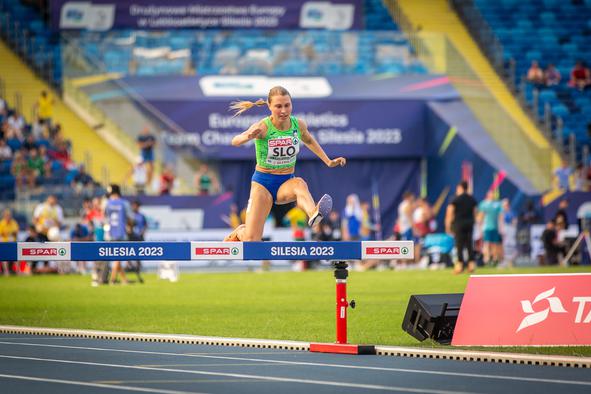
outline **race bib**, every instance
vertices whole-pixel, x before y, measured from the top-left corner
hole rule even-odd
[[[297,155],[299,151],[300,147],[299,139],[295,136],[291,137],[286,137],[268,140],[268,145],[266,161],[267,164],[277,166],[290,165],[295,164]]]

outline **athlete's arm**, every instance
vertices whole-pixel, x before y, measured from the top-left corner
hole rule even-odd
[[[264,138],[267,131],[267,127],[263,120],[260,121],[250,126],[247,130],[240,134],[234,137],[231,142],[232,146],[238,146],[242,145],[251,140],[257,138]]]
[[[323,149],[313,136],[308,130],[307,125],[304,120],[298,119],[299,127],[300,125],[301,138],[307,147],[323,161],[326,165],[330,167],[343,166],[346,164],[346,159],[342,157],[331,159],[328,157]]]

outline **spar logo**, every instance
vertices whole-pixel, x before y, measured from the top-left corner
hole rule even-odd
[[[291,138],[279,138],[281,139],[268,140],[269,147],[288,147],[295,143],[294,142]],[[297,141],[297,140],[298,139],[294,140]]]
[[[532,303],[528,300],[521,300],[522,311],[527,314],[521,322],[516,332],[518,332],[528,327],[541,323],[548,318],[549,313],[567,313],[562,304],[561,300],[557,297],[552,297],[555,291],[555,287],[536,295]],[[536,313],[533,307],[537,302],[547,306],[546,308]]]
[[[231,254],[232,255],[236,255],[239,253],[239,249],[236,247],[199,247],[195,249],[195,255],[208,255],[217,256],[222,255],[226,256]]]
[[[408,254],[409,250],[407,247],[366,247],[366,254],[377,255],[382,255],[403,254]]]
[[[65,256],[67,252],[65,248],[44,248],[41,247],[37,248],[22,248],[22,255],[25,256]]]

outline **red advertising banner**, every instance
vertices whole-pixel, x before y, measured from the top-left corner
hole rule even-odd
[[[453,346],[532,346],[591,345],[591,274],[540,274],[536,275],[478,275],[470,277],[463,299],[452,341]]]

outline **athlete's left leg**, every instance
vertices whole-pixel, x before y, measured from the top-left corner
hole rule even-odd
[[[296,201],[298,206],[305,211],[309,218],[309,225],[313,226],[321,221],[322,217],[326,217],[332,208],[332,200],[330,196],[325,194],[316,205],[310,193],[306,182],[301,177],[296,177],[290,179],[282,184],[278,190],[276,202],[278,204],[284,204]]]

